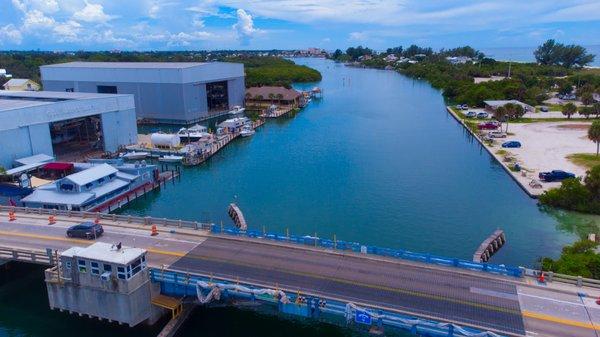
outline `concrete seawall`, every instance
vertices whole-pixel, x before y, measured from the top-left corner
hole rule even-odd
[[[464,127],[480,144],[500,165],[527,195],[532,198],[537,199],[538,195],[531,192],[528,186],[523,183],[517,176],[517,172],[511,171],[509,167],[505,164],[497,154],[493,152],[493,149],[486,145],[480,137],[474,132],[469,127],[451,108],[447,106],[446,109],[450,115]]]

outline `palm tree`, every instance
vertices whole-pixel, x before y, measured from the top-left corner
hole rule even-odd
[[[566,115],[569,120],[571,116],[571,115],[575,113],[577,111],[577,107],[572,103],[568,103],[563,106],[562,107],[562,111],[563,115]]]
[[[499,106],[494,110],[493,115],[496,120],[501,123],[505,121],[507,122],[507,131],[508,129],[508,112],[505,106]]]
[[[277,101],[278,99],[278,104],[281,105],[281,101],[283,98],[284,97],[283,94],[280,93],[276,95]]]
[[[597,144],[597,157],[600,153],[600,121],[594,121],[588,131],[588,138]]]
[[[272,105],[275,97],[275,94],[271,93],[269,93],[268,96],[271,102]]]

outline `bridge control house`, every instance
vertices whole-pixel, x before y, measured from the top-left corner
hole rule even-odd
[[[98,242],[86,248],[72,247],[61,253],[59,265],[46,270],[45,277],[50,308],[89,316],[134,326],[145,321],[152,325],[161,316],[162,310],[152,305],[151,300],[153,296],[159,293],[159,287],[150,282],[146,259],[146,250]]]
[[[192,62],[71,62],[40,67],[44,90],[121,94],[134,94],[137,119],[155,122],[178,124],[189,124],[228,112],[235,106],[242,106],[244,102],[245,81],[243,64],[224,62],[210,62],[206,63]]]

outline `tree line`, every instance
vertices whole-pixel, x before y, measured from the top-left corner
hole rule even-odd
[[[588,54],[586,48],[581,46],[572,44],[570,45],[566,45],[557,42],[553,39],[549,39],[537,48],[534,52],[534,57],[539,64],[546,65],[559,65],[568,68],[578,67],[580,68],[585,66],[594,61],[596,55]]]

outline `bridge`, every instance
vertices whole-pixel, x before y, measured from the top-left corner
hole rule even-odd
[[[0,207],[0,259],[52,264],[56,260],[53,256],[74,246],[87,247],[92,241],[65,237],[68,226],[99,217],[106,233],[95,241],[111,243],[120,242],[127,246],[143,248],[147,251],[151,280],[161,285],[161,291],[167,295],[197,295],[200,284],[209,291],[210,285],[220,284],[222,288],[231,287],[230,294],[245,294],[255,299],[252,289],[268,289],[285,294],[296,302],[300,299],[318,299],[317,310],[324,313],[352,314],[364,312],[369,314],[373,326],[394,326],[425,334],[429,329],[439,331],[438,335],[471,336],[545,336],[597,337],[600,326],[600,306],[594,302],[600,295],[600,282],[596,281],[548,274],[545,283],[539,284],[534,271],[530,270],[361,245],[356,243],[305,236],[299,237],[241,230],[195,222],[79,212]],[[159,235],[150,236],[150,225],[158,225]],[[48,217],[55,214],[56,223],[49,225]],[[15,220],[9,221],[9,211],[15,211]]]

